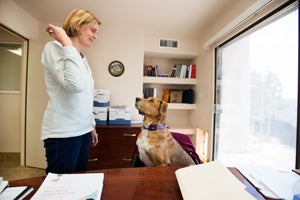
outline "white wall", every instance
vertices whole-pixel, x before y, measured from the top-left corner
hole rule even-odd
[[[12,1],[10,0],[1,0],[0,3],[0,22],[14,31],[29,39],[33,38],[37,38],[39,30],[38,21],[31,16],[31,15],[27,13]]]
[[[132,107],[132,120],[140,119],[137,111],[134,107],[135,97],[141,96],[142,92],[143,55],[144,42],[143,29],[141,26],[132,26],[124,24],[102,24],[100,27],[99,38],[95,42],[93,47],[86,52],[88,56],[89,63],[92,69],[95,82],[95,88],[100,88],[109,89],[111,92],[110,105],[123,105]],[[108,64],[115,60],[119,60],[125,65],[125,71],[121,77],[115,77],[111,76],[108,71]]]

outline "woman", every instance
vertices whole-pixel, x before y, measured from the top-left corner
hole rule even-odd
[[[47,26],[46,30],[54,40],[47,43],[44,48],[42,55],[41,61],[45,68],[45,79],[47,91],[49,98],[48,104],[43,117],[41,138],[44,142],[47,164],[46,173],[50,172],[55,173],[68,173],[87,170],[87,165],[90,146],[95,146],[98,142],[98,137],[94,127],[95,123],[93,115],[93,97],[94,83],[89,65],[86,58],[82,52],[83,49],[92,46],[93,41],[97,39],[97,34],[99,30],[100,22],[93,14],[86,10],[80,9],[74,9],[68,16],[65,21],[62,28],[51,24]]]

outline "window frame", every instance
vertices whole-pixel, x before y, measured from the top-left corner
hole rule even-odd
[[[216,114],[217,96],[217,87],[216,89],[218,79],[217,78],[218,73],[217,69],[218,63],[218,50],[224,46],[243,36],[245,34],[254,31],[258,28],[262,26],[265,26],[272,22],[275,19],[269,20],[272,18],[277,14],[284,11],[284,10],[298,0],[291,0],[286,2],[277,8],[276,8],[267,14],[241,30],[218,45],[214,48],[214,102],[213,125],[213,139],[212,156],[212,160],[215,160],[215,152],[216,134],[215,136],[216,129],[215,131],[216,118],[217,112]],[[297,123],[296,132],[296,149],[295,168],[298,169],[300,168],[300,128],[299,121],[300,105],[299,107],[300,101],[300,81],[299,81],[298,82],[298,93],[297,100],[298,104],[297,109]],[[299,14],[299,5],[298,3],[296,7],[295,5],[292,9],[289,9],[289,11],[285,11],[281,16],[282,16],[297,9],[298,9],[298,16]],[[300,78],[300,74],[299,55],[298,57],[298,81],[299,79]],[[299,53],[300,45],[300,37],[298,33],[298,51]],[[298,19],[299,21],[299,16]]]

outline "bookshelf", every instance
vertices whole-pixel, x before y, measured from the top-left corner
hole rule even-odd
[[[168,103],[168,118],[167,120],[170,131],[182,133],[191,136],[192,142],[196,132],[195,126],[191,123],[190,117],[192,116],[192,112],[196,110],[196,104],[182,103]],[[197,78],[162,77],[144,76],[143,79],[143,88],[156,88],[156,94],[158,98],[162,98],[164,89],[179,89],[183,90],[188,89],[193,89],[194,93],[194,102],[196,102],[196,90]],[[144,57],[144,66],[158,66],[158,74],[170,74],[175,64],[193,64],[194,59],[195,57],[190,55],[166,53],[158,52],[149,54],[149,52],[145,52]]]

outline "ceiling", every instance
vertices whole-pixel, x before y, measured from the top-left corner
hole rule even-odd
[[[70,11],[74,8],[84,8],[95,14],[103,24],[108,23],[123,23],[127,26],[138,24],[144,25],[144,30],[149,33],[153,32],[163,34],[174,34],[182,36],[200,37],[202,31],[212,24],[217,19],[229,12],[233,5],[240,3],[240,0],[58,0],[12,0],[39,21],[49,23],[62,22]]]

